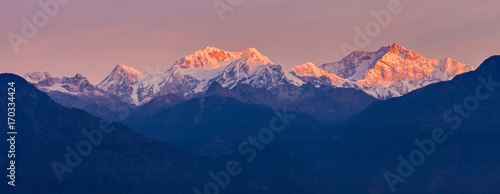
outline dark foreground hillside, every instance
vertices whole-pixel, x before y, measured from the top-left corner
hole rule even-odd
[[[487,59],[476,71],[457,76],[451,81],[434,84],[410,93],[402,97],[375,103],[358,115],[342,125],[343,132],[336,137],[336,141],[318,162],[318,170],[326,173],[338,183],[336,188],[342,191],[352,191],[376,193],[391,193],[391,184],[398,193],[499,193],[500,187],[500,55]]]
[[[57,104],[44,93],[39,91],[20,77],[12,74],[1,74],[0,79],[0,89],[1,93],[0,106],[2,110],[7,110],[7,82],[16,81],[16,126],[19,132],[16,138],[16,187],[7,186],[7,177],[3,176],[1,190],[10,193],[192,193],[195,187],[203,191],[204,185],[215,181],[207,174],[211,171],[217,172],[226,169],[228,161],[199,155],[154,139],[143,136],[120,124],[107,122],[76,109],[68,109]],[[326,193],[325,185],[311,169],[292,159],[280,149],[269,149],[270,154],[263,155],[267,161],[290,160],[286,167],[297,170],[301,173],[289,174],[291,173],[269,175],[252,170],[248,165],[241,163],[242,174],[232,178],[229,185],[223,191],[227,193],[273,193],[272,191],[280,190],[287,193]],[[288,177],[292,180],[308,179],[313,180],[305,183],[301,181],[274,181],[275,176]],[[2,155],[0,162],[1,168],[8,168],[9,160]],[[1,143],[1,150],[9,151],[9,144]],[[0,126],[7,126],[7,119],[0,119]],[[275,163],[264,167],[271,169],[281,164]],[[2,131],[0,139],[8,139],[7,134]],[[1,118],[7,118],[7,111],[2,111]],[[92,133],[91,137],[85,134],[82,130]],[[261,166],[257,160],[253,165]],[[271,154],[275,150],[278,154]],[[65,160],[69,154],[69,161]]]

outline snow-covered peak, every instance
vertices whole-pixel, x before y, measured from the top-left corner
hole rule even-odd
[[[388,50],[388,51],[382,58],[382,60],[388,61],[392,61],[399,60],[403,59],[411,61],[417,61],[423,58],[421,55],[403,47],[396,43],[392,44],[394,45],[389,46],[385,46],[380,49],[385,50],[389,49]]]
[[[24,78],[29,82],[35,85],[39,89],[43,91],[49,92],[56,91],[72,95],[103,95],[98,91],[97,91],[93,85],[83,76],[81,74],[77,74],[73,77],[53,77],[50,73],[44,72],[33,72],[25,75]]]
[[[375,63],[391,50],[392,46],[382,46],[378,51],[372,52],[359,51],[355,51],[345,57],[340,61],[331,63],[327,63],[320,66],[320,68],[325,70],[329,73],[332,73],[341,77],[342,78],[350,80],[358,80],[363,78],[368,70],[374,67]]]
[[[232,60],[236,58],[233,54],[217,48],[211,47],[207,47],[203,49],[196,51],[192,54],[184,57],[176,62],[172,68],[179,67],[186,67],[205,68],[209,68],[216,69],[220,67],[221,62]]]
[[[346,81],[345,79],[341,78],[334,74],[330,74],[324,70],[317,67],[311,62],[307,62],[307,63],[297,66],[292,69],[297,75],[308,76],[320,77],[325,76],[329,78],[335,85],[342,83]]]
[[[432,83],[450,80],[459,74],[475,70],[475,67],[461,63],[449,58],[439,60],[433,59],[428,59],[413,51],[394,43],[394,44],[382,47],[375,52],[355,51],[345,57],[340,61],[321,65],[320,68],[324,70],[329,74],[334,74],[346,80],[343,85],[351,86],[363,89],[366,92],[380,99],[384,99],[403,95],[411,91],[425,86]],[[311,64],[305,64],[295,68],[296,74],[300,75],[317,76],[322,74],[320,70],[315,70]]]
[[[258,51],[258,50],[254,48],[250,48],[246,50],[241,52],[241,58],[243,58],[247,64],[246,67],[248,68],[252,68],[259,65],[267,65],[269,64],[274,65],[274,63],[266,56],[265,56]]]
[[[427,80],[446,81],[451,79],[457,75],[466,72],[475,70],[475,67],[463,64],[449,58],[440,60],[432,59],[428,59],[412,51],[396,45],[387,53],[373,64],[369,66],[371,67],[364,73],[365,75],[356,80],[358,84],[365,86],[370,87],[376,84],[380,84],[388,87],[392,84],[401,80],[408,80],[412,81],[425,80],[426,83]]]
[[[138,100],[131,100],[130,95],[135,91],[133,90],[137,88],[132,87],[137,83],[143,78],[147,76],[146,75],[132,67],[130,67],[120,64],[114,68],[110,74],[100,83],[96,87],[101,90],[105,91],[110,94],[115,95],[121,98],[126,99],[127,102],[132,103],[136,102]]]
[[[36,84],[42,81],[53,78],[53,76],[49,73],[45,71],[42,72],[38,71],[36,72],[27,73],[24,77],[29,83]]]
[[[437,60],[426,59],[418,54],[397,44],[385,46],[374,52],[355,51],[338,62],[326,64],[319,67],[309,62],[285,71],[280,65],[276,65],[267,57],[254,48],[236,52],[230,52],[213,47],[206,47],[180,59],[168,70],[161,74],[144,74],[130,67],[122,65],[117,66],[108,77],[96,86],[108,93],[119,97],[125,102],[137,105],[141,105],[148,102],[158,96],[172,94],[187,97],[206,91],[215,81],[225,88],[233,88],[240,84],[247,84],[255,88],[270,88],[282,85],[291,85],[300,86],[307,83],[317,86],[326,85],[332,85],[336,87],[351,87],[361,89],[378,98],[383,99],[403,95],[410,91],[432,83],[451,79],[456,75],[473,69],[466,65],[457,62],[451,59]]]
[[[139,77],[143,75],[143,73],[139,71],[132,67],[126,66],[122,64],[117,65],[112,71],[102,82],[97,85],[98,88],[106,91],[110,89],[112,87],[124,82],[128,82],[129,83],[133,82],[137,82]]]
[[[267,88],[280,82],[285,74],[279,66],[275,65],[269,59],[254,48],[250,48],[246,50],[237,52],[229,52],[213,47],[206,47],[180,59],[168,70],[161,74],[124,73],[121,72],[136,72],[119,65],[107,78],[97,85],[98,88],[119,97],[124,101],[131,104],[140,105],[146,103],[155,97],[168,94],[174,94],[180,96],[187,96],[203,92],[214,82],[218,82],[225,87],[233,87],[241,83],[249,84],[255,87]]]
[[[198,51],[194,51],[196,52],[205,51],[205,52],[220,51],[224,51],[220,49],[215,47],[209,46],[207,46],[203,49]]]
[[[244,58],[257,59],[261,60],[263,64],[267,64],[272,63],[267,56],[265,56],[256,49],[254,48],[250,48],[244,51],[239,52],[235,52],[235,54],[241,55],[241,58]]]
[[[393,43],[391,46],[392,50],[394,51],[405,50],[409,50],[407,49],[406,48],[401,46],[397,43]]]
[[[462,64],[451,59],[439,60],[428,59],[415,52],[405,48],[396,43],[392,45],[381,47],[377,52],[371,52],[355,51],[338,62],[324,64],[320,67],[329,73],[333,73],[343,78],[356,82],[361,85],[370,87],[376,84],[381,84],[387,87],[393,83],[403,79],[412,80],[417,80],[430,77],[440,80],[447,80],[452,78],[458,74],[476,69],[474,67]]]
[[[308,62],[301,65],[297,66],[292,69],[294,71],[298,74],[303,75],[320,77],[326,73],[327,72],[315,66],[315,64],[311,62]]]
[[[127,66],[122,64],[118,64],[112,72],[112,74],[119,75],[124,75],[139,76],[143,74],[142,72],[132,67]]]
[[[213,47],[208,46],[203,49],[196,51],[192,54],[184,57],[176,62],[172,68],[181,67],[185,68],[189,67],[202,68],[208,68],[217,69],[223,67],[228,64],[234,61],[244,59],[244,61],[249,61],[249,65],[258,65],[273,64],[269,59],[269,58],[261,54],[258,50],[254,48],[250,48],[244,51],[236,52],[230,52],[220,49]]]

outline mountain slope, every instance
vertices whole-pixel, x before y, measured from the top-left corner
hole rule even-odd
[[[216,83],[214,83],[203,96],[225,96],[238,99],[243,102],[253,104],[259,104],[278,109],[286,108],[291,111],[298,112],[302,112],[311,115],[317,120],[325,124],[334,124],[360,112],[365,108],[376,100],[376,99],[361,91],[350,88],[335,88],[331,86],[325,86],[317,87],[311,84],[305,84],[299,87],[291,84],[285,84],[269,89],[259,88],[255,88],[245,84],[241,84],[231,89],[224,88]],[[326,76],[325,79],[329,80]]]
[[[197,153],[212,155],[216,156],[223,155],[228,155],[236,152],[240,142],[247,141],[248,136],[256,136],[262,128],[269,127],[269,123],[276,115],[271,108],[261,105],[245,104],[233,98],[216,96],[210,96],[208,97],[193,99],[168,109],[142,122],[138,123],[133,127],[142,133],[171,143],[178,146],[186,148]],[[319,134],[323,126],[308,115],[293,113],[298,115],[284,131],[276,134],[273,143],[288,148],[280,143],[287,142],[293,142],[299,140],[303,142],[310,141],[316,138],[320,138]]]
[[[24,77],[27,81],[35,86],[40,90],[48,94],[53,100],[62,105],[69,108],[77,108],[86,111],[95,116],[110,119],[114,121],[120,120],[116,113],[117,111],[115,107],[127,105],[118,98],[118,97],[101,90],[91,84],[85,77],[80,74],[77,74],[73,77],[54,77],[47,72],[33,72],[25,75]]]
[[[64,148],[69,145],[75,150],[78,143],[88,138],[82,134],[82,130],[102,129],[102,120],[76,109],[67,109],[55,103],[50,97],[36,89],[21,78],[11,74],[0,74],[0,82],[16,81],[16,119],[17,127],[20,132],[17,136],[19,142],[16,146],[17,173],[18,185],[16,189],[19,193],[39,192],[44,193],[71,193],[103,193],[107,191],[123,192],[158,191],[174,192],[185,189],[191,189],[192,182],[204,181],[189,178],[176,176],[171,174],[183,174],[189,172],[202,176],[206,173],[205,170],[218,163],[216,160],[208,160],[179,148],[174,147],[162,142],[146,138],[119,124],[113,123],[104,129],[114,129],[110,134],[103,134],[102,143],[92,149],[92,153],[88,156],[83,158],[82,163],[74,168],[73,172],[63,174],[64,183],[59,183],[51,164],[55,161],[65,164],[65,156],[69,152]],[[1,103],[2,110],[6,110],[6,99],[2,98]],[[2,84],[0,88],[6,91],[6,84]],[[7,161],[2,159],[1,166],[5,166]],[[7,138],[5,133],[1,133],[1,139]],[[0,121],[1,125],[6,126],[6,121]],[[199,169],[194,166],[207,165]],[[6,149],[7,144],[2,144],[2,148]],[[169,161],[162,163],[157,161]]]
[[[500,144],[498,140],[500,136],[500,120],[498,116],[500,112],[500,96],[498,92],[500,85],[500,57],[496,56],[487,60],[475,71],[456,76],[453,80],[434,84],[414,91],[402,97],[374,103],[361,113],[339,126],[344,129],[335,139],[334,143],[330,145],[333,149],[324,154],[322,159],[318,159],[318,170],[331,174],[334,180],[339,180],[343,188],[338,189],[352,192],[352,188],[359,188],[358,192],[391,193],[391,189],[383,174],[389,171],[403,178],[405,182],[395,182],[394,187],[398,193],[494,193],[500,189],[499,185],[496,180],[500,177]],[[425,161],[417,166],[413,164],[414,170],[409,177],[401,176],[397,167],[401,165],[400,156],[408,161],[419,161],[418,156],[413,159],[409,159],[410,154],[423,149],[414,142],[436,137],[445,138],[444,142],[434,142],[433,146],[426,143],[427,149],[436,148],[423,157]],[[437,136],[441,128],[445,133]],[[497,84],[484,84],[489,82]],[[473,103],[479,98],[483,99]]]
[[[7,82],[16,81],[16,126],[19,132],[16,143],[16,165],[17,188],[7,188],[7,184],[0,185],[1,191],[12,191],[18,193],[137,193],[145,192],[152,193],[190,193],[194,187],[199,188],[205,184],[213,181],[206,173],[226,168],[226,164],[224,160],[201,156],[157,140],[151,139],[139,134],[120,124],[104,121],[78,109],[68,109],[57,104],[48,96],[18,76],[11,74],[1,74],[0,78],[2,95],[7,96]],[[223,191],[231,193],[269,193],[269,190],[276,190],[284,185],[275,185],[268,175],[257,173],[246,165],[242,165],[244,172],[241,178],[232,179],[230,185]],[[72,172],[67,172],[62,175],[63,183],[59,182],[53,170],[52,165],[55,161],[63,164],[70,165],[65,159],[67,155],[74,156],[73,152],[68,151],[69,147],[79,153],[85,153],[77,146],[82,142],[94,142],[90,152],[87,156],[81,156],[81,164],[72,165]],[[321,183],[315,181],[303,184],[287,181],[282,183],[286,186],[282,192],[291,193],[299,192],[306,188],[314,193],[321,192],[313,188],[320,187]],[[292,160],[289,166],[307,174],[300,174],[295,178],[308,176],[315,174]],[[92,131],[101,130],[102,138],[97,135],[90,137],[84,134],[83,130]],[[6,110],[7,102],[6,98],[0,98],[0,106],[2,110]],[[264,157],[270,161],[288,160],[285,157]],[[6,167],[8,162],[2,157],[0,161],[0,166]],[[7,133],[1,133],[0,138],[8,140]],[[8,144],[1,144],[1,149],[8,150]],[[1,120],[0,125],[7,126],[7,120]],[[282,176],[296,176],[291,174],[282,174]],[[6,112],[2,112],[2,116],[7,117]],[[273,153],[266,156],[279,156]],[[258,161],[253,165],[259,165]],[[70,161],[75,161],[73,157]]]
[[[39,89],[44,90],[55,100],[66,107],[82,109],[94,115],[116,121],[122,121],[116,113],[120,106],[128,106],[135,122],[141,122],[145,119],[172,106],[193,98],[210,95],[215,96],[223,96],[228,93],[232,93],[231,97],[235,97],[242,101],[254,104],[261,104],[276,108],[287,107],[296,112],[304,112],[311,115],[319,121],[329,124],[335,123],[357,113],[376,100],[360,91],[353,89],[336,88],[331,87],[332,79],[327,77],[311,78],[283,70],[282,66],[269,63],[265,65],[247,61],[257,60],[267,62],[267,58],[253,49],[241,52],[225,53],[231,58],[223,59],[220,64],[213,61],[220,58],[217,54],[224,51],[213,48],[207,48],[200,54],[198,50],[196,56],[215,56],[213,60],[203,62],[184,59],[177,62],[172,69],[163,74],[154,75],[144,74],[130,67],[118,65],[108,77],[98,85],[95,93],[73,93],[46,90],[45,81],[33,82]],[[314,67],[313,72],[325,73],[320,69]],[[212,85],[222,86],[216,89],[209,90]],[[34,79],[44,75],[33,74]],[[194,56],[187,56],[188,59],[199,58]],[[212,51],[216,53],[208,54],[204,52]],[[208,72],[209,76],[199,72]],[[313,87],[319,84],[324,87]],[[192,63],[193,67],[185,66]],[[220,67],[225,63],[226,67]]]

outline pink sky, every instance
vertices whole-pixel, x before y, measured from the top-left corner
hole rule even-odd
[[[42,10],[35,0],[8,0],[2,2],[0,8],[0,59],[0,72],[10,72],[23,75],[27,72],[45,70],[56,76],[72,76],[77,73],[84,74],[94,85],[99,82],[118,64],[124,64],[142,70],[162,71],[166,70],[182,57],[209,45],[230,51],[238,51],[254,47],[267,56],[276,64],[280,64],[288,68],[310,61],[319,64],[340,60],[344,56],[339,46],[342,42],[354,45],[355,27],[363,28],[369,21],[376,21],[369,12],[387,9],[388,0],[377,1],[366,0],[243,0],[243,4],[232,6],[233,11],[225,13],[223,22],[218,16],[213,5],[214,0],[111,0],[101,1],[95,0],[79,1],[73,0],[64,5],[60,5],[60,11],[53,17],[49,17],[47,24],[38,28],[38,33],[32,38],[26,38],[30,42],[19,46],[19,51],[16,55],[7,35],[12,32],[20,35],[23,24],[21,18],[26,17],[31,20],[36,13]],[[478,65],[489,56],[500,53],[500,36],[499,13],[500,0],[401,0],[402,12],[398,14],[393,14],[391,22],[376,35],[363,50],[374,51],[384,45],[389,45],[395,42],[428,58],[438,59],[449,57],[470,65]],[[228,0],[217,0],[226,4]],[[41,2],[48,2],[53,0],[41,0]]]

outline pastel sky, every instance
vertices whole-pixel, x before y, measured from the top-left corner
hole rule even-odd
[[[143,71],[160,72],[167,70],[179,59],[209,45],[229,51],[237,51],[255,47],[274,62],[289,68],[310,61],[317,65],[342,59],[343,55],[339,45],[343,42],[354,45],[355,27],[363,29],[367,23],[375,20],[370,11],[380,11],[386,9],[390,0],[243,0],[241,4],[233,6],[227,2],[238,2],[238,0],[215,0],[231,6],[232,11],[225,12],[221,21],[214,7],[214,0],[89,0],[81,1],[73,0],[61,6],[59,12],[48,19],[48,23],[38,28],[38,32],[33,38],[27,38],[28,42],[19,46],[19,53],[15,52],[7,34],[12,33],[22,36],[23,16],[32,21],[42,9],[37,2],[50,2],[55,0],[2,0],[0,8],[0,72],[10,72],[22,75],[28,72],[45,70],[56,76],[72,76],[77,73],[83,74],[94,84],[98,83],[118,64],[125,64]],[[450,57],[464,63],[477,66],[489,56],[500,53],[499,0],[400,0],[403,11],[398,14],[393,14],[390,23],[381,29],[362,50],[374,51],[384,45],[389,45],[395,42],[428,58],[438,59]],[[37,18],[43,22],[43,17]]]

